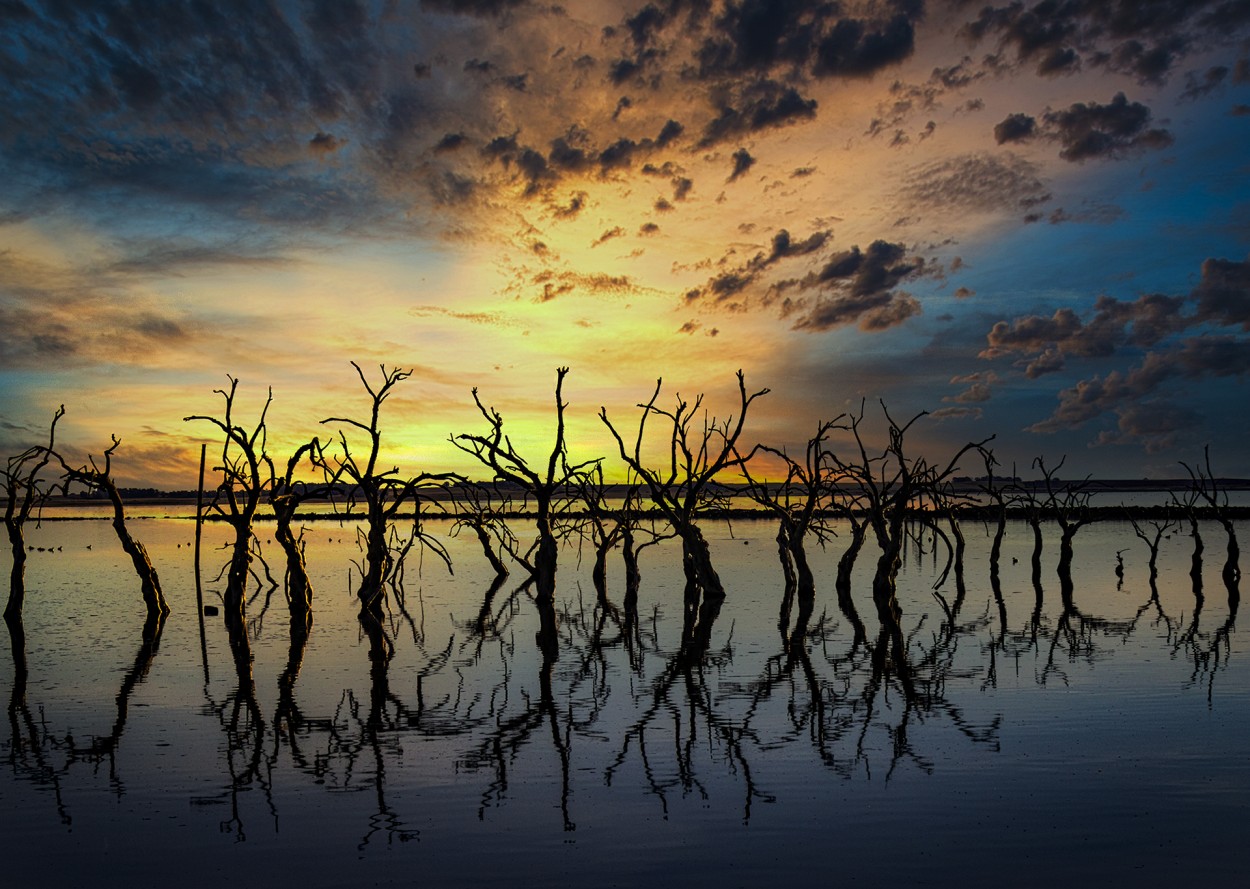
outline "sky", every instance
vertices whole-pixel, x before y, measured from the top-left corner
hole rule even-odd
[[[751,391],[771,390],[752,405],[742,440],[799,451],[821,421],[863,409],[869,439],[882,440],[882,401],[897,420],[928,412],[909,432],[909,445],[936,460],[992,434],[998,461],[1024,475],[1037,455],[1075,475],[1176,478],[1209,447],[1217,474],[1250,476],[1250,4],[1240,0],[975,0],[536,2],[509,0],[394,2],[114,2],[2,0],[0,25],[0,454],[38,442],[61,403],[60,443],[79,460],[121,438],[113,468],[121,484],[194,489],[200,446],[215,430],[184,416],[221,413],[220,389],[237,377],[236,422],[253,424],[271,388],[269,448],[281,460],[306,439],[338,434],[325,417],[368,418],[369,402],[351,361],[376,383],[382,365],[412,370],[382,408],[385,457],[406,473],[472,469],[447,437],[485,429],[471,392],[500,411],[520,450],[542,460],[553,433],[555,368],[570,367],[564,386],[571,458],[611,457],[614,445],[597,416],[601,405],[628,436],[661,377],[660,405],[703,394],[709,418],[736,413],[738,368]]]

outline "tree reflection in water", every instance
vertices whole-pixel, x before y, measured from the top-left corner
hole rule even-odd
[[[1049,598],[1036,571],[1031,590],[1015,591],[996,567],[986,577],[970,569],[965,590],[949,602],[881,601],[863,579],[840,574],[834,588],[778,584],[763,638],[751,638],[733,598],[702,597],[695,607],[663,598],[637,582],[596,585],[582,596],[574,574],[553,598],[537,594],[531,577],[513,587],[503,575],[482,576],[487,586],[469,598],[469,614],[429,634],[423,598],[405,594],[402,577],[371,598],[381,605],[356,617],[368,667],[367,686],[345,682],[336,704],[301,705],[300,677],[309,656],[312,624],[302,617],[288,621],[283,664],[270,679],[256,673],[252,651],[263,629],[264,607],[248,619],[229,616],[224,627],[231,660],[227,692],[205,681],[203,711],[220,726],[217,791],[192,801],[230,807],[219,828],[243,843],[255,826],[243,796],[253,792],[276,830],[281,814],[277,786],[310,794],[354,792],[369,803],[356,828],[357,849],[418,839],[440,812],[418,807],[406,779],[418,740],[438,742],[456,782],[473,782],[478,820],[488,821],[538,786],[566,832],[591,815],[583,801],[640,787],[667,819],[684,798],[731,810],[746,825],[763,805],[786,801],[775,763],[800,753],[839,779],[895,779],[901,772],[940,772],[952,738],[967,749],[996,752],[1011,726],[983,693],[1000,688],[1004,664],[1014,664],[1016,678],[1042,688],[1072,682],[1071,668],[1095,666],[1118,655],[1130,638],[1190,665],[1184,680],[1212,700],[1217,678],[1228,667],[1240,597],[1229,585],[1227,612],[1207,601],[1197,579],[1177,610],[1175,589],[1161,595],[1156,571],[1116,595],[1138,597],[1114,612],[1070,573]],[[147,677],[165,662],[157,658],[164,622],[149,619],[113,702],[111,727],[97,737],[74,737],[42,706],[28,701],[32,679],[22,622],[8,622],[13,668],[5,760],[16,777],[48,790],[62,824],[72,824],[63,788],[77,765],[107,763],[112,792],[125,795],[119,764],[132,699]]]

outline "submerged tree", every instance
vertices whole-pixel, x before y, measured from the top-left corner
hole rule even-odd
[[[1190,526],[1190,535],[1194,542],[1191,557],[1190,577],[1193,590],[1197,596],[1201,597],[1203,586],[1203,558],[1205,548],[1199,525],[1201,495],[1192,487],[1182,495],[1177,492],[1172,492],[1172,503],[1181,513]]]
[[[1226,535],[1226,559],[1222,571],[1222,579],[1231,596],[1238,596],[1241,573],[1239,563],[1240,551],[1229,503],[1228,493],[1212,471],[1208,446],[1204,448],[1204,465],[1192,465],[1181,461],[1191,478],[1191,490],[1196,499],[1206,504],[1213,518],[1221,525]]]
[[[1157,561],[1160,543],[1166,533],[1178,524],[1173,518],[1167,518],[1161,521],[1152,519],[1148,523],[1153,530],[1153,534],[1148,533],[1140,522],[1130,515],[1129,520],[1136,536],[1146,544],[1149,550],[1149,582],[1152,590],[1154,590],[1158,575]],[[1122,574],[1122,568],[1117,572]]]
[[[455,506],[455,518],[450,531],[451,536],[456,536],[466,528],[472,531],[483,551],[484,556],[500,582],[509,576],[510,572],[504,560],[505,555],[519,560],[525,557],[518,552],[517,539],[505,519],[504,513],[508,511],[510,499],[498,482],[488,484],[466,483],[456,487]]]
[[[7,621],[20,621],[25,595],[25,568],[27,553],[24,537],[24,527],[30,516],[40,508],[51,491],[50,482],[41,476],[54,454],[56,425],[65,412],[62,404],[55,413],[50,426],[47,446],[32,446],[8,459],[0,479],[6,499],[4,521],[13,559],[10,577],[10,591],[4,615]]]
[[[1032,464],[1042,473],[1042,482],[1046,495],[1041,505],[1042,513],[1056,520],[1061,530],[1060,554],[1057,570],[1061,583],[1061,591],[1066,598],[1072,593],[1071,565],[1073,557],[1073,539],[1081,527],[1094,521],[1094,514],[1089,507],[1092,492],[1089,488],[1089,477],[1075,483],[1062,482],[1056,475],[1066,460],[1064,456],[1053,469],[1046,468],[1043,456],[1038,456]]]
[[[235,422],[235,402],[238,379],[228,375],[230,385],[228,390],[218,389],[213,391],[222,396],[224,404],[223,417],[196,415],[185,417],[184,421],[200,420],[214,424],[223,434],[221,464],[213,469],[222,474],[222,479],[208,508],[222,517],[235,531],[227,577],[226,616],[229,621],[243,616],[245,595],[252,559],[253,522],[263,494],[272,484],[272,473],[265,472],[266,466],[273,467],[266,455],[267,435],[266,416],[273,399],[272,389],[268,389],[268,395],[254,428],[250,431]]]
[[[839,427],[840,416],[833,420],[821,422],[815,434],[806,444],[801,462],[793,458],[783,449],[760,444],[757,452],[768,453],[781,460],[786,474],[784,479],[772,485],[765,479],[758,479],[751,475],[749,465],[744,463],[741,469],[748,496],[778,519],[778,553],[786,583],[788,602],[792,590],[803,600],[814,596],[815,582],[806,554],[805,541],[812,535],[822,547],[831,533],[825,522],[825,506],[830,486],[830,466],[825,445],[831,431]]]
[[[932,515],[921,509],[939,502],[944,486],[957,470],[960,459],[970,450],[981,450],[993,437],[963,445],[945,465],[930,463],[926,458],[908,455],[904,439],[911,426],[928,412],[921,412],[905,423],[896,422],[882,402],[882,410],[888,425],[888,443],[879,454],[871,456],[860,427],[864,416],[862,403],[858,415],[850,417],[850,429],[858,455],[848,461],[833,455],[832,459],[838,474],[858,488],[861,503],[880,550],[873,586],[873,597],[882,622],[898,623],[899,610],[895,599],[896,577],[901,566],[904,546],[912,530],[910,522],[926,523],[935,528]]]
[[[118,488],[111,472],[112,455],[120,445],[120,440],[114,435],[110,446],[102,454],[102,466],[93,456],[89,456],[89,466],[85,465],[77,469],[70,468],[59,454],[58,459],[64,469],[67,486],[71,483],[78,483],[89,489],[105,492],[113,511],[112,525],[124,552],[128,555],[140,580],[142,597],[150,615],[165,615],[170,612],[163,595],[158,575],[143,544],[133,538],[127,527],[124,505]]]
[[[419,541],[430,548],[451,569],[450,559],[441,545],[423,531],[420,521],[419,491],[424,488],[458,480],[454,473],[431,474],[423,472],[414,477],[400,478],[398,467],[379,470],[382,434],[380,426],[381,407],[397,384],[411,376],[412,371],[380,365],[381,385],[373,386],[355,361],[352,365],[370,398],[369,422],[339,417],[327,418],[321,422],[345,424],[363,431],[368,437],[367,448],[359,458],[352,453],[345,431],[339,437],[342,453],[319,463],[331,477],[344,479],[354,484],[348,495],[348,509],[358,502],[363,503],[366,518],[365,557],[358,594],[362,614],[381,619],[383,587],[398,567],[387,533],[391,523],[405,503],[411,503],[414,517],[412,536],[408,542]]]
[[[491,471],[495,482],[512,485],[520,492],[526,506],[532,504],[537,538],[521,560],[529,568],[534,578],[543,626],[541,633],[544,640],[554,642],[555,618],[553,606],[558,555],[558,546],[555,525],[556,497],[578,474],[597,464],[597,459],[574,464],[568,462],[564,413],[567,406],[562,397],[563,381],[570,368],[561,366],[557,371],[555,390],[556,431],[551,449],[543,464],[536,468],[518,452],[511,439],[504,431],[504,419],[498,411],[483,404],[475,387],[472,391],[474,402],[489,428],[485,434],[461,434],[450,437],[451,443],[460,450],[472,456]]]
[[[663,380],[657,380],[655,391],[647,403],[638,405],[642,410],[633,447],[629,449],[603,407],[598,414],[617,442],[620,456],[646,486],[651,498],[681,541],[686,582],[687,608],[691,607],[701,597],[723,598],[725,594],[721,581],[712,565],[709,549],[698,524],[699,515],[720,503],[719,493],[714,486],[717,476],[727,471],[740,468],[755,450],[743,456],[736,449],[749,407],[755,399],[770,392],[767,388],[748,395],[743,373],[740,369],[737,374],[739,394],[739,408],[736,419],[732,414],[722,422],[704,413],[700,422],[703,395],[698,395],[692,405],[677,395],[677,403],[671,411],[656,406]],[[669,461],[665,468],[651,468],[643,465],[643,447],[648,420],[654,416],[668,428]]]
[[[310,619],[313,589],[307,571],[302,537],[296,535],[292,527],[296,511],[305,501],[328,496],[337,478],[331,476],[313,484],[295,477],[298,467],[307,458],[312,466],[325,466],[324,450],[316,436],[311,441],[303,444],[289,458],[284,474],[279,474],[267,454],[265,458],[272,481],[269,491],[269,501],[275,516],[275,538],[283,550],[286,560],[285,584],[291,621],[307,626]]]

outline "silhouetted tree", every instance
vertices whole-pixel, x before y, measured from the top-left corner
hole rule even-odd
[[[1190,477],[1192,491],[1208,508],[1213,518],[1219,523],[1226,533],[1226,559],[1222,571],[1222,578],[1231,596],[1239,595],[1239,583],[1241,575],[1239,564],[1240,550],[1232,517],[1229,508],[1228,493],[1211,470],[1209,447],[1204,447],[1204,460],[1203,465],[1182,463]]]
[[[601,463],[597,463],[573,477],[572,486],[577,500],[584,511],[576,525],[577,529],[588,537],[594,553],[592,569],[592,583],[602,604],[607,604],[607,555],[622,539],[624,532],[624,517],[621,512],[613,509],[608,502]]]
[[[1193,540],[1190,573],[1192,587],[1196,596],[1201,597],[1203,586],[1203,566],[1204,544],[1199,527],[1201,495],[1192,485],[1183,495],[1173,491],[1171,496],[1173,505],[1179,509],[1190,527],[1190,535]]]
[[[10,575],[10,591],[4,615],[6,620],[20,620],[25,596],[24,574],[27,554],[24,538],[24,527],[30,516],[40,508],[51,491],[50,482],[41,476],[54,454],[56,424],[65,412],[62,404],[55,413],[50,426],[47,446],[32,446],[8,459],[0,479],[6,499],[4,522],[10,545],[13,562]]]
[[[283,550],[286,560],[285,585],[291,621],[302,621],[306,628],[310,619],[313,590],[307,571],[302,536],[297,536],[292,527],[296,511],[305,501],[329,496],[337,479],[332,475],[312,484],[296,477],[297,468],[308,457],[311,466],[326,466],[325,458],[319,439],[315,438],[300,446],[288,460],[284,474],[279,474],[267,454],[264,458],[273,482],[268,491],[270,504],[276,517],[275,538]]]
[[[1155,586],[1158,575],[1157,563],[1160,541],[1168,531],[1177,526],[1177,522],[1173,519],[1169,518],[1162,520],[1151,520],[1147,523],[1153,528],[1153,534],[1148,534],[1136,518],[1129,516],[1129,520],[1136,536],[1146,544],[1149,550],[1149,580],[1152,590]]]
[[[1004,639],[1007,631],[1007,616],[1005,600],[1002,591],[1000,569],[1002,543],[1006,535],[1009,493],[994,474],[994,467],[999,465],[992,452],[988,449],[983,448],[982,453],[985,469],[985,476],[979,488],[987,500],[987,508],[994,523],[994,527],[989,560],[989,573],[992,593],[999,611],[1000,621],[1000,639]],[[1012,479],[1016,475],[1013,466]]]
[[[933,505],[943,486],[958,468],[958,461],[969,451],[981,448],[994,437],[965,444],[944,466],[930,463],[926,458],[907,455],[904,437],[913,424],[928,412],[921,412],[903,425],[895,421],[882,402],[882,410],[887,423],[888,443],[881,452],[870,457],[861,428],[864,414],[862,404],[858,414],[849,417],[850,429],[858,454],[849,461],[832,454],[831,458],[839,475],[858,487],[867,519],[881,551],[873,581],[873,597],[881,620],[898,624],[899,610],[895,598],[896,577],[902,563],[903,548],[910,532],[909,521],[918,520],[932,522],[932,517],[918,511],[919,507]]]
[[[454,473],[423,473],[409,478],[400,478],[398,467],[379,470],[381,446],[380,410],[396,385],[411,376],[412,371],[380,366],[382,381],[376,388],[368,380],[358,364],[353,360],[352,365],[370,398],[369,422],[339,417],[326,418],[322,423],[342,423],[356,428],[368,435],[368,446],[360,458],[353,454],[345,432],[340,432],[341,454],[319,463],[332,478],[341,478],[354,483],[348,495],[349,511],[358,501],[364,504],[366,522],[365,556],[358,593],[362,613],[381,619],[384,585],[396,567],[388,537],[390,523],[404,504],[410,502],[414,513],[413,539],[427,546],[451,569],[450,560],[444,548],[433,538],[425,534],[420,523],[419,490],[434,485],[442,485],[459,479]]]
[[[185,417],[184,421],[200,420],[214,424],[223,434],[221,462],[213,471],[222,473],[222,479],[207,509],[220,515],[234,530],[234,539],[227,577],[227,587],[225,604],[227,621],[243,617],[246,588],[252,561],[253,520],[264,493],[272,484],[272,474],[265,471],[267,466],[272,467],[266,456],[267,435],[266,416],[273,399],[271,388],[254,428],[250,431],[235,422],[235,402],[238,380],[229,375],[230,388],[213,390],[224,400],[223,417],[196,415]]]
[[[778,520],[778,552],[786,584],[786,594],[783,598],[783,621],[787,622],[789,603],[794,594],[802,601],[815,595],[815,581],[806,555],[805,542],[810,533],[823,546],[831,532],[826,523],[824,505],[828,497],[830,482],[825,442],[842,417],[821,422],[815,434],[806,444],[801,463],[784,451],[762,444],[756,451],[771,454],[782,461],[786,474],[783,480],[771,486],[767,480],[754,478],[747,463],[742,464],[741,472],[746,484],[746,493],[753,501],[762,506]]]
[[[1056,521],[1061,530],[1060,555],[1057,570],[1061,583],[1061,591],[1066,596],[1070,596],[1072,587],[1071,566],[1073,555],[1073,540],[1079,529],[1095,520],[1095,514],[1088,508],[1092,494],[1088,477],[1079,482],[1063,482],[1056,476],[1066,460],[1066,456],[1052,469],[1045,466],[1044,458],[1040,456],[1033,461],[1033,466],[1041,472],[1045,496],[1041,506],[1042,513]]]
[[[113,509],[112,525],[124,552],[128,555],[140,580],[142,597],[150,615],[159,614],[163,616],[170,612],[163,595],[157,571],[153,566],[144,545],[132,537],[126,525],[125,509],[120,492],[111,473],[111,457],[120,445],[120,441],[114,434],[111,446],[103,452],[101,466],[93,456],[89,456],[89,467],[85,465],[77,469],[70,468],[59,454],[58,459],[65,473],[66,484],[77,483],[91,490],[104,491]]]
[[[540,632],[545,644],[554,644],[555,634],[554,598],[558,551],[555,518],[556,497],[580,473],[599,462],[595,459],[575,464],[568,463],[564,413],[567,405],[562,398],[562,385],[569,368],[560,366],[557,370],[555,389],[556,428],[552,447],[543,466],[536,469],[516,449],[511,439],[504,431],[504,419],[498,411],[483,404],[475,387],[472,391],[473,401],[490,428],[486,434],[462,434],[450,436],[451,443],[460,450],[474,457],[492,472],[495,480],[513,485],[522,493],[524,505],[533,505],[537,538],[523,560],[533,573],[543,627]]]
[[[743,373],[740,369],[737,373],[739,393],[739,408],[736,419],[732,415],[722,422],[704,413],[700,425],[695,425],[701,411],[703,395],[698,395],[692,405],[678,395],[675,407],[670,411],[656,406],[662,384],[660,379],[649,402],[637,405],[642,411],[633,448],[629,449],[601,406],[599,416],[616,440],[621,458],[645,484],[652,500],[672,527],[682,544],[688,609],[698,602],[700,595],[723,599],[725,589],[712,565],[709,549],[697,522],[699,515],[719,503],[718,493],[713,486],[719,474],[738,468],[752,455],[741,456],[736,449],[749,406],[757,398],[770,392],[766,388],[748,396]],[[669,462],[666,468],[644,467],[642,454],[647,423],[653,416],[668,427]]]

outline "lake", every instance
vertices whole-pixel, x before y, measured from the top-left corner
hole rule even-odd
[[[1077,534],[1072,604],[1065,608],[1055,570],[1058,530],[1049,527],[1040,596],[1030,576],[1031,531],[1011,523],[1002,560],[1001,601],[991,593],[984,528],[968,525],[967,592],[958,609],[952,579],[934,595],[941,560],[912,550],[898,580],[906,651],[879,646],[869,583],[877,552],[869,542],[859,560],[852,595],[865,632],[839,606],[832,584],[846,534],[811,553],[818,591],[811,616],[782,615],[783,584],[770,520],[704,524],[728,596],[717,614],[704,614],[701,645],[684,645],[680,549],[671,542],[644,550],[637,615],[624,614],[621,561],[610,564],[608,609],[598,605],[590,577],[592,553],[562,550],[556,600],[561,614],[558,658],[546,661],[536,641],[538,615],[517,571],[483,608],[492,575],[474,541],[432,521],[454,559],[454,577],[436,557],[409,558],[402,597],[389,600],[390,660],[372,660],[354,598],[355,525],[312,522],[304,534],[315,595],[312,634],[293,643],[282,589],[257,592],[248,607],[251,669],[237,669],[222,617],[197,618],[191,520],[160,516],[131,521],[131,532],[148,547],[172,610],[156,640],[146,639],[138,581],[105,520],[49,521],[29,529],[24,640],[0,642],[0,689],[8,702],[0,796],[6,887],[172,882],[188,887],[285,881],[307,887],[378,885],[743,886],[801,878],[857,885],[1168,885],[1226,879],[1248,869],[1243,834],[1250,821],[1250,651],[1220,577],[1224,540],[1218,525],[1203,525],[1207,557],[1200,596],[1189,575],[1192,540],[1183,532],[1162,541],[1156,589],[1149,583],[1146,548],[1127,522],[1098,522]],[[202,572],[206,603],[219,604],[227,527],[205,524]],[[283,565],[269,525],[257,526],[278,583]]]

